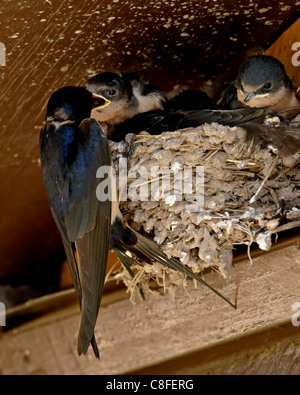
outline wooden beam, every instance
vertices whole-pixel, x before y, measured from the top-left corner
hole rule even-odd
[[[4,374],[109,374],[148,372],[155,374],[166,373],[192,373],[194,364],[196,373],[260,373],[264,372],[279,373],[300,373],[298,362],[300,352],[297,336],[300,329],[292,326],[291,319],[294,313],[291,306],[300,301],[300,252],[295,241],[294,245],[289,245],[283,248],[255,258],[250,268],[248,259],[235,265],[231,280],[226,281],[217,273],[208,273],[204,279],[233,300],[239,286],[238,310],[234,311],[203,287],[194,288],[194,284],[189,281],[186,289],[178,289],[175,294],[161,296],[148,294],[146,302],[139,301],[134,305],[124,298],[124,291],[104,297],[96,330],[96,337],[99,344],[101,355],[100,361],[96,361],[91,350],[85,358],[76,355],[76,340],[80,318],[77,306],[65,308],[2,335],[0,342],[0,371]],[[172,361],[179,361],[177,370]]]
[[[297,58],[298,62],[300,60],[300,56],[297,54],[297,50],[299,54],[300,46],[294,46],[294,44],[300,42],[300,17],[294,24],[281,35],[278,39],[266,52],[267,55],[273,56],[280,60],[284,65],[289,76],[299,87],[300,83],[300,77],[299,68],[300,66],[293,61],[293,58]]]
[[[158,373],[162,375],[225,375],[270,375],[274,374],[299,375],[300,371],[300,329],[291,324],[291,319],[281,323],[276,323],[269,326],[252,331],[246,334],[241,334],[193,352],[186,353],[180,356],[140,369],[127,372],[127,374],[138,375],[153,375]]]

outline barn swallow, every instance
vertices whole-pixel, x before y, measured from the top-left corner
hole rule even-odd
[[[131,267],[135,264],[141,265],[139,259],[150,263],[156,261],[169,268],[187,275],[207,287],[231,306],[236,306],[198,276],[188,267],[176,259],[167,257],[159,248],[156,243],[131,229],[122,216],[119,207],[114,179],[112,175],[108,176],[108,188],[111,192],[109,198],[97,200],[96,192],[99,182],[96,177],[98,168],[105,166],[111,167],[111,158],[109,144],[98,122],[90,118],[93,107],[99,104],[98,95],[93,102],[93,95],[84,88],[66,87],[54,92],[48,103],[45,126],[40,135],[40,151],[42,171],[50,208],[61,235],[81,311],[81,320],[77,346],[78,354],[86,354],[91,343],[96,357],[99,358],[99,352],[94,334],[94,330],[100,305],[104,283],[109,249],[113,249],[127,270],[133,273]],[[74,252],[73,247],[77,250],[77,260]],[[128,252],[134,255],[132,258]]]
[[[110,166],[110,151],[109,146],[97,121],[90,119],[90,115],[93,104],[92,95],[84,88],[66,87],[55,92],[49,100],[46,117],[46,124],[40,135],[40,152],[43,177],[52,214],[60,232],[68,261],[82,315],[78,339],[78,354],[86,353],[90,342],[98,359],[99,353],[94,334],[94,329],[96,322],[103,289],[110,241],[111,206],[110,202],[105,202],[99,205],[95,193],[95,175],[98,168],[104,165]],[[74,245],[77,252],[78,264],[73,251]]]
[[[137,114],[154,110],[160,110],[164,109],[167,102],[165,95],[155,88],[155,87],[140,80],[136,73],[117,73],[105,72],[92,77],[87,84],[87,89],[99,99],[98,105],[92,110],[92,118],[96,119],[101,125],[105,127],[107,137],[109,137],[115,126],[121,123],[127,119],[131,118]]]
[[[287,75],[286,71],[282,63],[274,57],[265,55],[256,55],[248,58],[243,62],[239,69],[237,79],[231,83],[225,91],[220,105],[222,109],[236,109],[244,106],[248,106],[254,108],[264,108],[271,113],[279,115],[284,119],[293,119],[300,111],[300,101],[298,96],[296,87]]]

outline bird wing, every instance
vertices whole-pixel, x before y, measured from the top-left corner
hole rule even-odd
[[[221,101],[219,105],[221,109],[226,110],[234,110],[245,106],[240,102],[237,97],[237,81],[232,81],[225,90]]]
[[[247,148],[251,146],[253,151],[256,147],[271,145],[278,149],[278,155],[283,158],[294,155],[300,152],[300,132],[299,128],[293,128],[283,123],[276,126],[253,123],[251,122],[241,127],[246,130],[245,143],[245,151],[249,149]]]
[[[72,209],[65,219],[67,230],[72,241],[75,241],[78,256],[79,272],[82,289],[82,315],[78,343],[79,356],[82,352],[85,354],[94,335],[94,330],[102,297],[108,257],[110,233],[111,213],[111,199],[100,203],[97,198],[96,193],[97,184],[96,173],[100,166],[111,166],[110,148],[99,124],[94,120],[89,119],[82,122],[79,127],[81,139],[78,143],[78,154],[76,159],[73,163],[73,169],[75,190],[72,196]],[[77,175],[80,177],[82,167],[84,171],[84,178],[78,186]]]
[[[195,127],[207,123],[213,123],[215,122],[224,125],[233,127],[234,126],[240,126],[248,122],[255,121],[261,121],[265,118],[266,112],[264,109],[261,109],[246,107],[234,110],[205,110],[191,111],[187,112],[185,116],[179,121],[178,127],[182,128]]]
[[[254,120],[258,122],[263,120],[266,114],[265,109],[261,109],[246,107],[234,110],[199,110],[183,112],[152,111],[136,115],[136,116],[116,126],[110,137],[111,140],[115,142],[119,142],[124,140],[128,133],[138,134],[144,130],[152,135],[158,135],[167,131],[173,131],[186,128],[199,126],[206,123],[211,123],[215,122],[221,124],[229,126],[238,126]]]
[[[124,140],[127,134],[131,133],[136,135],[143,131],[145,131],[153,135],[158,135],[166,131],[173,131],[177,129],[177,125],[181,119],[184,115],[183,113],[175,112],[169,112],[161,110],[162,111],[152,111],[138,114],[132,118],[127,120],[120,124],[116,126],[113,132],[110,137],[111,140],[115,142],[119,142]]]

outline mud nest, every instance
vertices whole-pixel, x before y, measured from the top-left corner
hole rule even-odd
[[[261,249],[266,250],[270,249],[277,233],[300,225],[300,173],[296,163],[299,158],[289,158],[281,159],[273,147],[254,149],[245,149],[245,131],[240,128],[232,128],[215,124],[207,124],[199,127],[164,133],[158,136],[153,136],[143,133],[137,136],[128,134],[124,142],[112,144],[112,155],[121,194],[128,200],[121,202],[120,208],[131,227],[154,238],[154,240],[168,256],[176,257],[196,273],[201,273],[208,268],[216,270],[226,278],[230,276],[235,245],[248,245],[249,257],[251,244],[256,242]],[[130,291],[137,290],[136,285],[142,286],[144,291],[151,290],[150,281],[155,279],[166,291],[186,283],[186,277],[160,265],[161,264],[144,264],[135,268],[134,279],[123,269],[120,275]],[[119,172],[126,172],[126,160],[128,169],[128,180],[119,177]]]

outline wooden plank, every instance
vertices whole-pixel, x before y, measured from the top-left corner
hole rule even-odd
[[[244,335],[235,336],[229,340],[221,341],[216,344],[208,346],[194,352],[187,353],[183,355],[138,370],[126,372],[127,374],[138,375],[152,375],[156,374],[177,375],[273,375],[299,375],[300,371],[300,345],[299,328],[292,325],[290,319],[282,323],[278,323],[253,331]]]
[[[76,339],[79,322],[79,315],[77,307],[65,309],[7,333],[0,340],[0,371],[4,374],[115,374],[138,371],[146,366],[154,366],[152,373],[159,374],[162,361],[174,359],[185,353],[208,353],[213,357],[205,360],[207,372],[213,371],[234,373],[237,368],[232,353],[234,346],[227,348],[228,352],[219,355],[223,342],[232,342],[236,336],[243,338],[246,334],[259,328],[264,329],[254,333],[260,340],[261,348],[251,351],[251,345],[258,340],[245,341],[239,361],[248,358],[240,369],[244,368],[244,373],[262,372],[262,366],[274,355],[284,350],[285,362],[288,356],[295,364],[280,363],[284,359],[277,358],[273,365],[272,373],[299,372],[297,361],[299,354],[299,346],[294,337],[295,333],[292,328],[278,335],[270,336],[270,344],[264,328],[273,332],[281,321],[290,321],[293,313],[292,308],[295,302],[300,302],[300,252],[295,244],[256,258],[251,268],[248,261],[244,261],[235,266],[231,280],[225,281],[216,273],[205,274],[205,279],[224,294],[233,300],[239,285],[239,300],[237,312],[231,309],[203,287],[194,288],[193,282],[189,282],[186,290],[178,289],[176,295],[160,296],[150,295],[144,303],[138,302],[133,306],[128,300],[118,299],[112,304],[103,303],[97,326],[96,335],[101,351],[101,361],[95,361],[92,351],[85,357],[78,357],[76,353]],[[180,364],[178,373],[185,372],[184,368]],[[262,348],[274,350],[264,354]],[[222,360],[229,364],[224,367]],[[291,340],[291,348],[287,347]],[[169,372],[175,372],[173,367]]]
[[[76,303],[76,298],[67,263],[65,263],[65,271],[64,276],[68,280],[63,284],[68,285],[69,289],[66,289],[53,294],[46,295],[36,299],[32,299],[7,311],[7,320],[10,327],[30,319],[35,315],[44,315],[48,313],[70,305]],[[280,234],[279,239],[273,245],[271,251],[274,252],[288,247],[295,246],[296,248],[300,248],[300,229],[291,233]],[[114,280],[105,283],[104,292],[106,294],[117,290],[124,289],[123,295],[123,299],[127,298],[125,286],[122,282],[117,282]],[[248,252],[234,252],[233,265],[249,260]],[[269,254],[270,252],[261,250],[254,244],[250,250],[251,259]],[[114,266],[116,257],[114,253],[110,251],[110,261],[108,265],[108,270]],[[108,299],[112,296],[105,296],[106,304]]]
[[[289,76],[299,87],[300,85],[300,80],[299,65],[295,63],[295,58],[299,63],[300,59],[300,55],[297,55],[297,51],[299,53],[300,48],[300,44],[294,47],[294,43],[300,43],[300,17],[294,24],[281,35],[278,39],[266,52],[267,55],[273,56],[280,60],[284,65]]]

